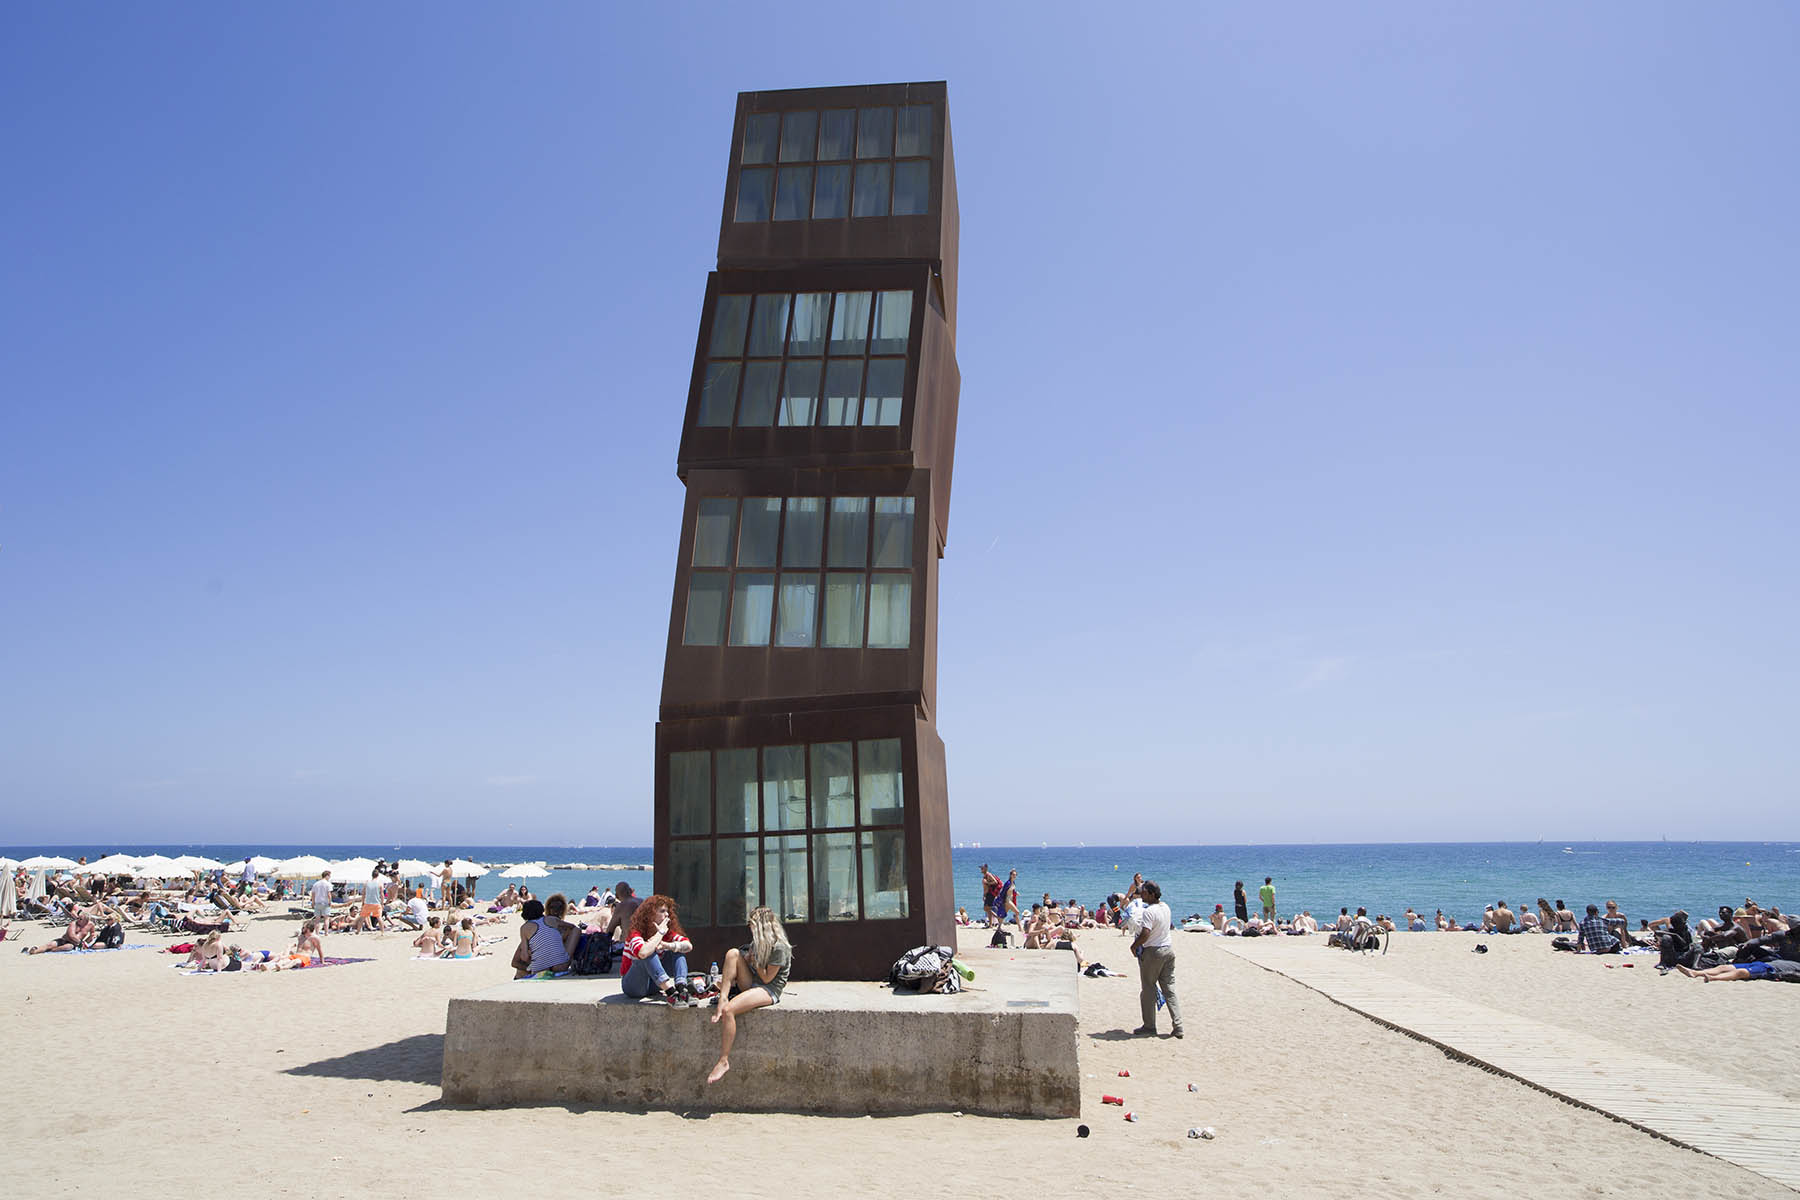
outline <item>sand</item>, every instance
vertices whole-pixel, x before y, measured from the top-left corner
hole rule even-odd
[[[1177,935],[1178,973],[1189,1036],[1138,1040],[1135,980],[1082,980],[1083,1140],[1071,1120],[1012,1120],[943,1114],[874,1118],[534,1109],[479,1111],[442,1108],[437,1085],[446,1001],[509,977],[503,957],[459,963],[413,961],[408,934],[331,938],[327,951],[375,961],[317,971],[185,977],[152,950],[28,958],[0,945],[0,1103],[13,1185],[42,1195],[127,1194],[189,1186],[228,1193],[333,1196],[451,1187],[468,1196],[502,1189],[535,1196],[641,1194],[691,1183],[717,1195],[847,1196],[934,1193],[1046,1196],[1146,1193],[1229,1197],[1332,1196],[1792,1196],[1780,1185],[1459,1062],[1218,949],[1207,936]],[[1687,1030],[1775,1014],[1794,992],[1771,984],[1708,985],[1551,957],[1541,938],[1498,939],[1497,954],[1469,955],[1469,937],[1400,937],[1382,967],[1525,1014],[1556,1009],[1560,1021],[1600,1037],[1665,1038],[1672,1058]],[[1697,1059],[1715,1074],[1793,1091],[1745,1054]],[[1088,955],[1119,968],[1132,962],[1120,936],[1109,931],[1085,938]],[[280,946],[293,923],[263,918],[235,940],[246,946]],[[20,928],[26,945],[49,939],[45,925]],[[1121,1093],[1139,1123],[1099,1098]],[[1188,1140],[1187,1128],[1212,1125],[1216,1140]],[[1022,953],[969,946],[966,959]],[[671,1011],[670,1020],[705,1020],[703,1012]]]

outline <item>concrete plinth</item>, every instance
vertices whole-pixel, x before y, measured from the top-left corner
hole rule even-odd
[[[741,1017],[728,1075],[715,1086],[703,1082],[718,1054],[719,1034],[710,1009],[678,1009],[626,1000],[616,978],[510,982],[450,1002],[442,1077],[445,1102],[473,1106],[567,1103],[607,1107],[859,1114],[957,1110],[1000,1115],[1075,1116],[1079,1109],[1077,974],[1070,954],[1049,952],[976,959],[977,978],[959,995],[916,995],[865,983],[791,983],[780,1004]]]

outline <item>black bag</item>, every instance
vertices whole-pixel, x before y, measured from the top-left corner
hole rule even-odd
[[[96,943],[110,949],[116,949],[124,945],[124,935],[121,926],[116,923],[109,923],[100,933]]]
[[[606,933],[584,933],[579,940],[571,962],[571,970],[577,976],[595,976],[609,974],[613,967],[615,955],[615,945]]]

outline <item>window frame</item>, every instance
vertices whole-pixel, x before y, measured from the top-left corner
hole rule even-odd
[[[941,204],[937,183],[942,147],[940,99],[895,98],[871,103],[821,103],[746,111],[731,160],[730,225],[735,226],[822,221],[933,218]],[[849,184],[844,194],[844,216],[818,216],[818,181],[821,167],[848,167]],[[925,163],[927,175],[924,212],[896,213],[894,203],[904,164]],[[807,184],[803,216],[776,218],[782,168],[806,168]],[[822,157],[827,113],[850,112],[850,133],[845,156]],[[857,167],[864,165],[879,166],[886,179],[879,200],[862,206],[876,210],[858,216]],[[901,153],[901,130],[908,110],[923,110],[929,144],[923,153]],[[806,157],[789,157],[782,148],[790,118],[810,116],[811,134]],[[865,113],[886,113],[886,153],[862,155]],[[755,187],[768,193],[759,216],[744,218],[740,197],[745,171],[756,172]],[[767,159],[747,159],[753,125],[773,119],[774,129]]]

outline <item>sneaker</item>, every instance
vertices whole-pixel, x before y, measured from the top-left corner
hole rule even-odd
[[[1184,1033],[1182,1029],[1178,1027],[1173,1030],[1173,1037],[1180,1039],[1184,1038]]]
[[[1133,1036],[1154,1036],[1156,1032],[1155,1027],[1145,1026],[1141,1026],[1133,1030]]]

